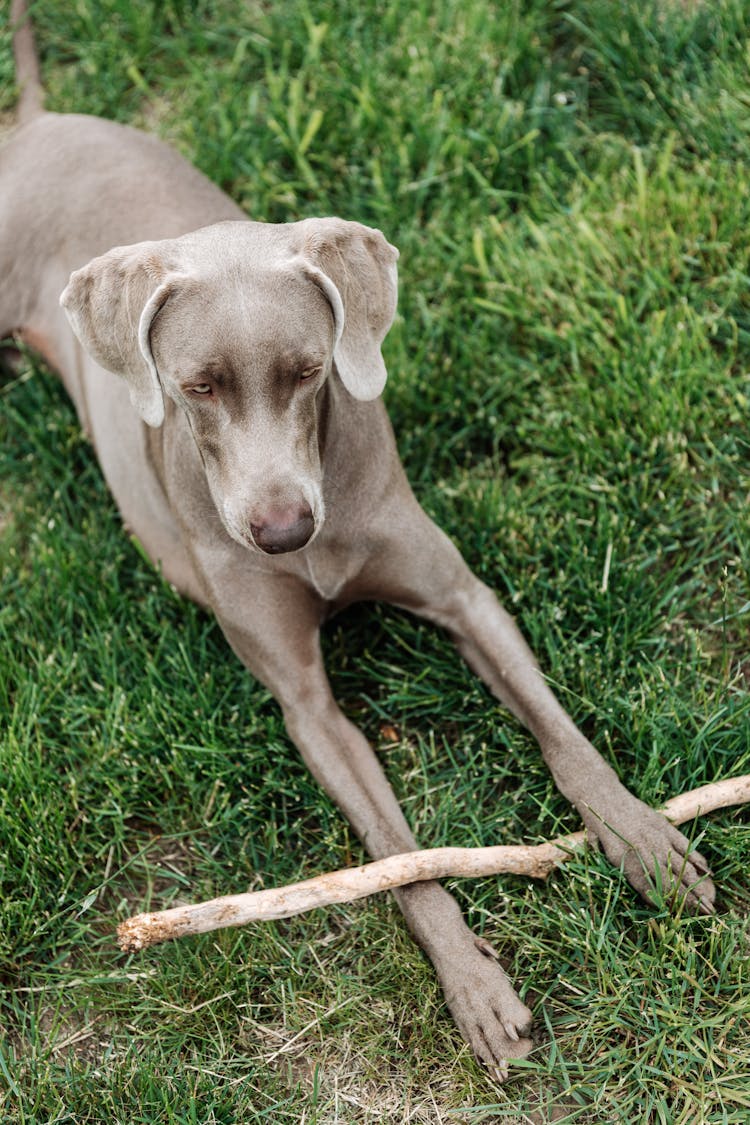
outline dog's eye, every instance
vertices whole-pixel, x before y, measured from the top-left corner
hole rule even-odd
[[[189,389],[191,394],[202,396],[209,396],[213,393],[211,384],[206,383],[200,383],[190,387]]]
[[[319,374],[322,369],[320,366],[317,366],[306,369],[299,374],[299,382],[305,382],[309,381]]]

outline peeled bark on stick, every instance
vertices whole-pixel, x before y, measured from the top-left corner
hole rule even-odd
[[[543,879],[586,842],[586,833],[582,831],[537,845],[502,845],[476,848],[446,847],[395,855],[354,868],[328,873],[288,886],[216,898],[205,902],[131,917],[118,925],[118,941],[124,951],[133,952],[170,939],[261,921],[290,917],[318,907],[350,901],[413,882],[450,877],[471,877],[501,874],[516,874]],[[664,813],[675,825],[715,810],[750,801],[750,774],[706,785],[670,799],[664,807]]]

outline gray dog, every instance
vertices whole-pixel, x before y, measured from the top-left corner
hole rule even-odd
[[[710,913],[715,892],[704,861],[677,829],[630,794],[557,702],[514,622],[416,502],[404,474],[380,395],[387,377],[380,347],[395,315],[398,253],[377,230],[332,217],[275,225],[250,222],[234,203],[173,151],[151,136],[92,117],[43,113],[36,56],[23,0],[14,0],[21,126],[0,154],[0,337],[19,332],[61,375],[126,523],[171,584],[212,611],[241,662],[272,691],[281,706],[290,735],[316,779],[339,805],[374,858],[413,850],[418,846],[369,743],[336,706],[320,654],[319,631],[325,619],[356,600],[384,599],[447,628],[467,662],[533,733],[554,779],[610,859],[647,898],[654,873],[693,908]],[[424,882],[394,892],[410,930],[433,962],[457,1025],[477,1056],[502,1076],[508,1059],[528,1053],[531,1018],[488,947],[468,929],[452,897],[436,882]]]

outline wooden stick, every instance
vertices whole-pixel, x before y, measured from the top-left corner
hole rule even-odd
[[[582,831],[534,846],[510,845],[471,848],[447,847],[424,850],[392,856],[354,868],[328,873],[288,886],[222,897],[196,904],[153,913],[143,913],[125,920],[118,927],[118,942],[124,951],[133,952],[170,939],[258,921],[290,917],[321,906],[350,901],[412,882],[449,877],[471,877],[501,874],[517,874],[543,879],[586,842],[586,833]],[[673,823],[678,824],[714,810],[750,801],[750,774],[710,784],[670,799],[662,810]]]

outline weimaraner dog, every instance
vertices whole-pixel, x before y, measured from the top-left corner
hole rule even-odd
[[[0,154],[0,336],[18,332],[60,373],[126,523],[171,584],[215,613],[227,639],[245,667],[271,690],[281,706],[289,733],[314,776],[340,807],[373,857],[411,851],[418,846],[371,746],[335,704],[321,657],[318,632],[325,619],[357,599],[381,599],[415,612],[448,630],[467,662],[535,736],[554,780],[612,861],[647,898],[655,873],[694,909],[711,912],[714,891],[705,862],[678,830],[630,794],[557,702],[514,622],[416,502],[405,476],[380,396],[387,377],[380,346],[395,316],[398,254],[379,231],[334,217],[279,224],[251,223],[232,201],[161,141],[90,116],[43,114],[33,44],[22,0],[15,0],[21,126]],[[503,1075],[507,1060],[528,1053],[531,1018],[488,946],[468,929],[451,894],[433,881],[395,891],[410,931],[432,961],[457,1024],[478,1058]]]

